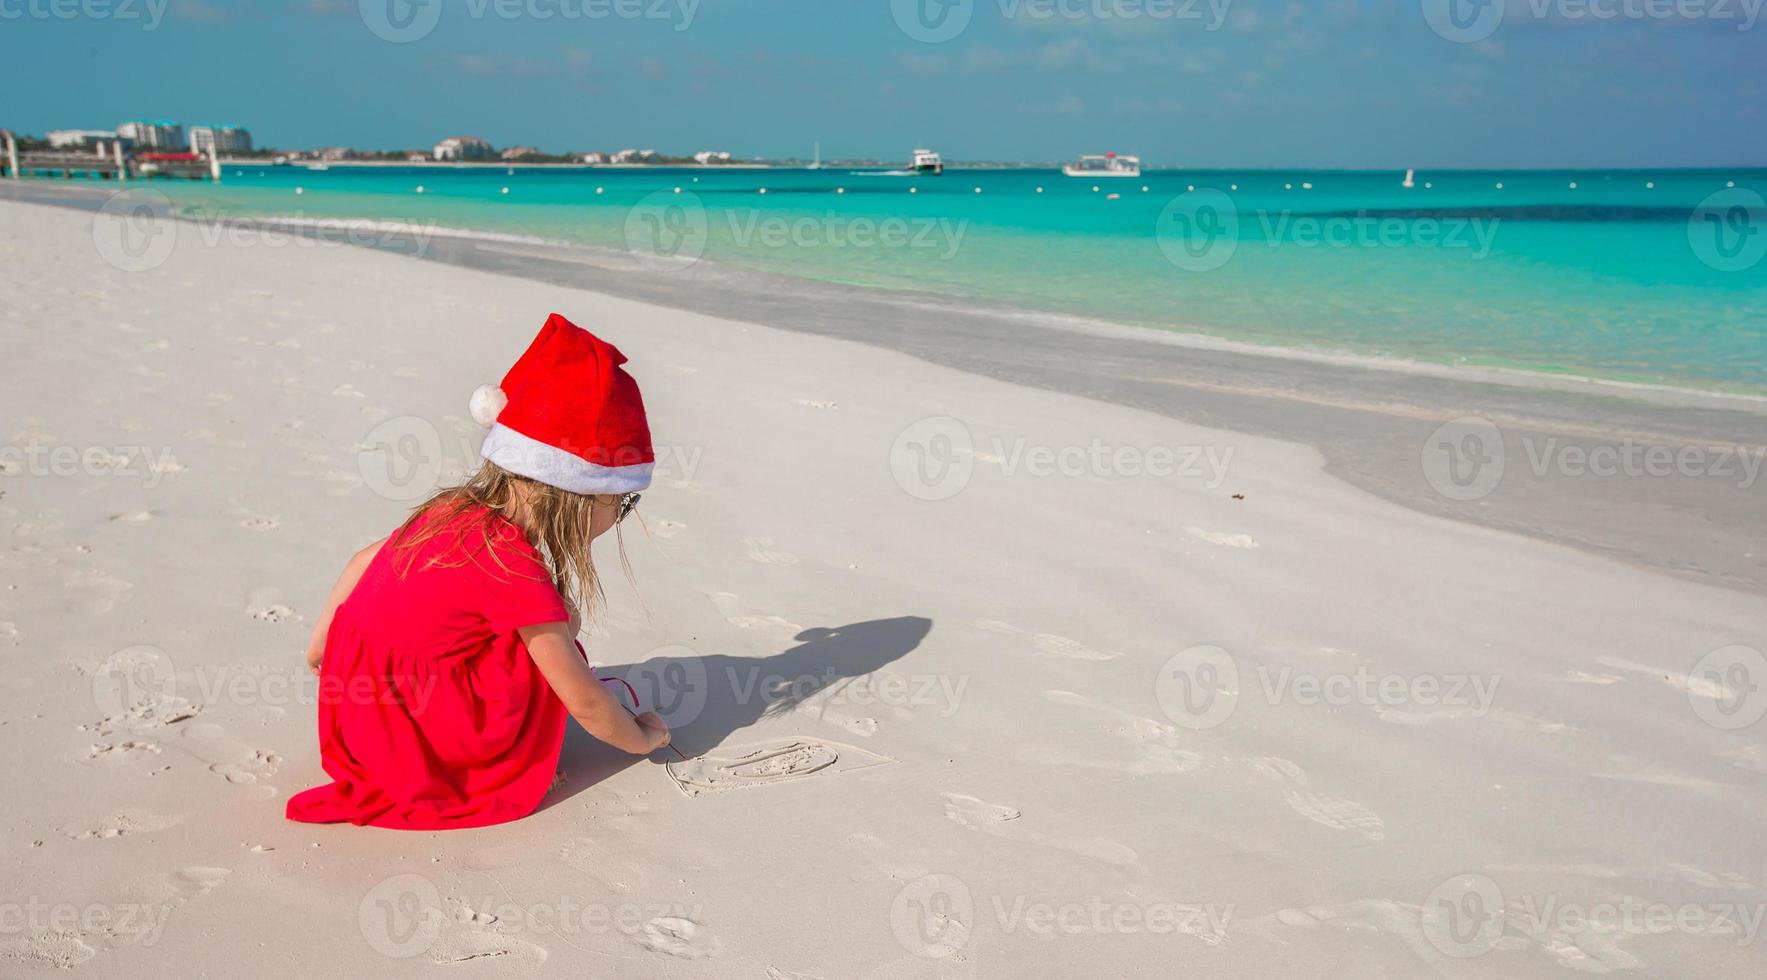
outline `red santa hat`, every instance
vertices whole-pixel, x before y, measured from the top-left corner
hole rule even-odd
[[[619,366],[627,360],[616,348],[554,312],[499,386],[481,386],[469,403],[473,419],[490,429],[481,448],[481,456],[506,470],[573,493],[608,494],[638,491],[650,485],[655,456],[637,382]]]

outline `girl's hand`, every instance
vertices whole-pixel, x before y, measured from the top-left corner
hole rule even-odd
[[[310,672],[317,676],[321,671],[321,667],[324,651],[324,642],[322,638],[316,637],[309,645],[306,655],[306,659]]]
[[[653,751],[670,745],[672,736],[667,725],[654,711],[647,711],[635,716],[636,721],[643,732],[650,746],[648,751]]]

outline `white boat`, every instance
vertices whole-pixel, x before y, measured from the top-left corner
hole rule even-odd
[[[1064,174],[1070,177],[1090,177],[1095,178],[1118,177],[1139,177],[1141,173],[1139,157],[1133,156],[1119,156],[1113,152],[1100,155],[1082,155],[1076,163],[1065,165],[1063,169]]]
[[[820,144],[818,140],[814,145],[814,158],[812,163],[808,165],[807,169],[812,170],[819,170],[823,168],[820,158]]]
[[[942,159],[939,154],[929,149],[918,148],[913,151],[912,162],[909,169],[912,173],[919,174],[941,175],[944,169]]]

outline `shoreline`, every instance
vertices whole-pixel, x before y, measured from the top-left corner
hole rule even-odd
[[[934,310],[973,311],[1064,330],[1248,356],[1276,358],[1341,367],[1566,393],[1609,394],[1676,407],[1705,407],[1767,413],[1767,393],[1723,389],[1500,364],[1448,363],[1398,355],[1243,341],[1181,326],[1167,327],[995,303],[968,297],[790,275],[702,257],[693,264],[729,273],[876,293]],[[295,234],[322,238],[327,232],[380,232],[411,235],[415,239],[447,238],[487,244],[528,246],[554,253],[583,253],[613,264],[630,258],[630,254],[600,246],[519,233],[450,226],[428,226],[387,218],[312,217],[270,214],[217,219],[177,212],[179,220],[202,225],[285,228]],[[0,179],[0,195],[16,200],[93,210],[87,199],[106,196],[144,184],[83,183],[43,180],[23,181],[23,185],[69,191],[79,200],[61,200],[53,193],[13,193],[10,183]],[[644,165],[610,165],[614,169],[644,169]],[[710,169],[691,164],[688,169]]]
[[[1369,493],[1419,511],[1550,541],[1683,577],[1767,594],[1767,509],[1759,506],[1764,487],[1745,466],[1767,455],[1767,400],[1747,395],[1452,366],[1278,350],[1052,314],[995,309],[701,262],[675,271],[658,272],[621,253],[579,246],[537,245],[437,234],[410,239],[391,232],[375,242],[351,244],[714,316],[860,342],[982,376],[1154,412],[1172,419],[1312,446],[1328,472]],[[1471,500],[1428,472],[1443,425],[1464,419],[1495,435],[1497,484]],[[1586,460],[1666,455],[1698,455],[1706,469],[1660,473],[1591,473]],[[90,209],[97,188],[82,188],[70,198],[37,202]],[[316,232],[288,221],[291,235]]]

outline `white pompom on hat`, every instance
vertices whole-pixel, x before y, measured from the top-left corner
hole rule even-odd
[[[470,398],[469,407],[470,415],[479,426],[487,429],[494,425],[508,402],[507,396],[501,388],[495,385],[485,384],[476,389]]]

